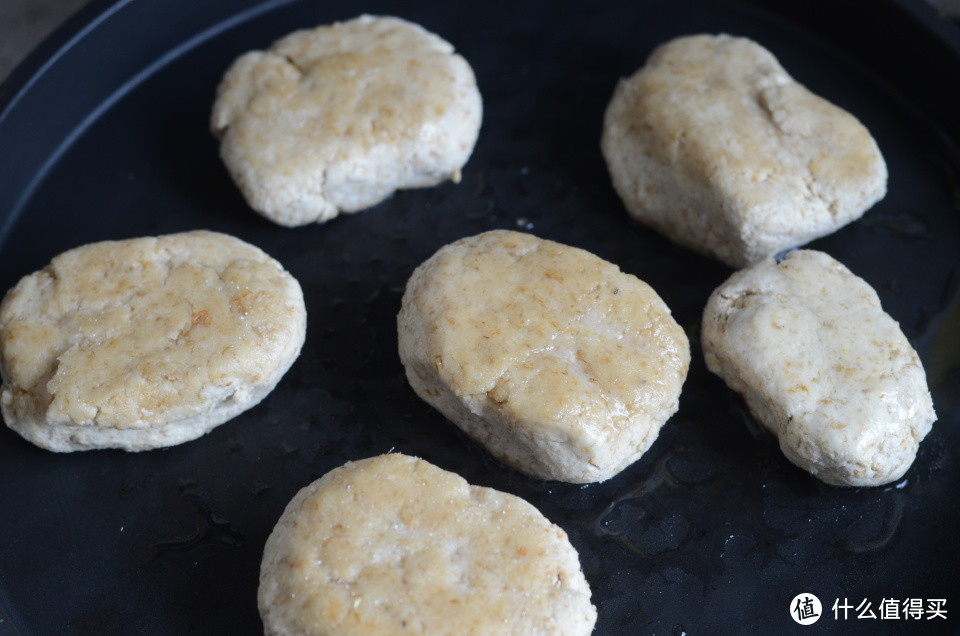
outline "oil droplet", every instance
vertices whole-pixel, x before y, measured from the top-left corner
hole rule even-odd
[[[918,214],[908,211],[901,211],[881,216],[869,215],[861,220],[862,226],[886,233],[891,233],[912,239],[929,237],[929,231],[928,222]]]
[[[868,514],[863,517],[867,522],[863,529],[859,529],[856,524],[850,529],[851,535],[847,537],[843,544],[843,548],[850,552],[858,554],[879,550],[887,546],[895,535],[904,514],[904,494],[891,492],[878,503],[883,506],[883,512],[879,515],[870,515],[868,509]],[[880,517],[878,525],[877,522],[876,516]]]
[[[259,497],[263,496],[266,492],[272,489],[273,487],[272,485],[255,480],[251,489],[251,493],[256,496]]]
[[[518,228],[526,230],[530,230],[534,229],[534,223],[525,217],[521,217],[516,219],[515,223]]]
[[[215,546],[231,548],[238,548],[243,545],[245,537],[233,528],[229,520],[213,511],[212,507],[200,496],[197,481],[190,479],[182,479],[178,488],[180,497],[194,506],[196,513],[195,527],[186,535],[159,541],[153,544],[152,560],[169,555],[185,554],[206,546]]]

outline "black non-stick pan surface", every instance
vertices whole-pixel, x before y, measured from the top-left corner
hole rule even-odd
[[[0,289],[8,288],[62,251],[83,243],[204,228],[235,234],[276,256],[302,283],[309,311],[308,337],[301,356],[274,392],[258,406],[198,440],[169,449],[133,454],[115,451],[56,454],[35,448],[7,429],[0,430],[0,632],[30,634],[255,634],[262,630],[256,607],[258,572],[264,540],[295,491],[344,462],[394,450],[420,456],[471,481],[522,496],[567,531],[578,551],[599,612],[596,634],[843,633],[955,633],[960,625],[960,482],[960,162],[960,35],[921,3],[894,1],[829,2],[639,1],[481,3],[412,1],[400,3],[131,0],[95,3],[60,31],[4,85],[0,94]],[[609,182],[599,148],[602,114],[617,81],[639,67],[657,43],[693,32],[726,32],[751,37],[771,49],[798,81],[858,116],[875,135],[890,167],[889,194],[859,221],[811,245],[836,257],[872,285],[922,357],[939,417],[908,474],[889,488],[848,489],[825,486],[789,463],[736,396],[704,368],[698,326],[707,295],[732,272],[630,221]],[[495,228],[517,229],[590,250],[651,284],[667,302],[692,341],[693,360],[677,412],[644,457],[609,482],[585,486],[541,482],[505,468],[419,399],[407,385],[397,354],[396,316],[405,282],[415,266],[449,241]],[[453,43],[475,68],[485,107],[481,138],[459,184],[399,193],[375,208],[321,225],[286,230],[253,214],[229,179],[207,126],[215,85],[233,58],[291,31],[363,13],[395,14],[420,23]],[[801,591],[819,596],[824,616],[811,627],[794,624],[787,605]],[[921,619],[881,619],[884,599],[924,604]],[[931,599],[945,599],[946,621],[926,611]],[[836,600],[857,609],[832,611]]]

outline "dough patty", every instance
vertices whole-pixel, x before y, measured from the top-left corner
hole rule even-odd
[[[267,51],[251,51],[237,59],[222,78],[212,112],[211,129],[221,140],[221,157],[251,207],[274,222],[288,227],[327,221],[341,212],[353,212],[372,206],[398,189],[430,186],[447,179],[459,181],[460,171],[472,152],[480,126],[482,106],[472,69],[448,42],[416,25],[394,17],[362,16],[349,21],[295,32],[275,42]]]
[[[859,217],[886,193],[887,169],[879,150],[866,128],[855,117],[817,96],[792,79],[769,51],[751,40],[723,35],[699,35],[677,38],[657,48],[637,74],[620,82],[606,112],[601,145],[615,188],[632,216],[682,245],[738,268],[833,232]]]
[[[252,245],[224,234],[197,231],[172,235],[95,243],[72,249],[54,258],[48,267],[23,278],[5,297],[0,308],[0,369],[3,375],[2,412],[7,425],[35,444],[56,452],[116,447],[134,452],[173,445],[196,438],[254,405],[270,392],[298,355],[305,336],[305,308],[299,284],[280,264]]]
[[[778,436],[781,448],[789,460],[830,485],[873,486],[898,480],[912,464],[919,446],[936,418],[921,361],[895,321],[884,312],[873,288],[823,252],[803,250],[789,253],[779,264],[771,258],[735,274],[712,293],[703,316],[702,343],[708,369],[722,377],[730,388],[743,395],[753,415]]]
[[[398,319],[400,356],[410,383],[417,394],[509,465],[540,478],[582,483],[606,480],[639,458],[655,440],[662,425],[677,410],[679,394],[689,366],[689,342],[664,303],[649,285],[586,251],[517,232],[492,231],[449,244],[419,266],[408,281]]]
[[[345,464],[300,491],[288,505],[266,543],[261,569],[258,602],[267,635],[318,634],[367,636],[381,634],[590,634],[597,617],[590,600],[590,589],[580,569],[578,556],[563,530],[547,521],[533,506],[516,496],[468,484],[463,478],[419,459],[395,453]]]

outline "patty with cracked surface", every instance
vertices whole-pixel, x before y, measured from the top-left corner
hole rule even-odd
[[[46,268],[25,277],[9,291],[0,306],[0,370],[4,379],[0,403],[6,424],[39,447],[61,452],[102,448],[138,451],[174,445],[193,439],[257,404],[270,392],[297,357],[305,338],[306,312],[299,284],[280,264],[259,249],[236,238],[215,232],[194,232],[89,244],[59,254]]]
[[[414,391],[508,465],[539,478],[585,483],[607,480],[635,461],[653,444],[663,424],[675,412],[689,363],[689,343],[667,306],[650,286],[589,252],[522,233],[497,230],[460,240],[444,247],[417,268],[407,283],[398,320],[400,357]]]
[[[565,533],[530,504],[516,496],[485,487],[471,486],[461,477],[417,458],[395,453],[352,462],[335,469],[303,489],[290,501],[267,541],[261,566],[258,604],[267,635],[313,634],[366,636],[403,633],[465,635],[473,634],[584,635],[591,633],[598,614],[590,601],[591,590],[580,568],[579,557]]]
[[[399,189],[431,186],[448,179],[459,182],[461,169],[471,155],[481,124],[482,102],[471,67],[448,42],[417,25],[397,18],[364,15],[349,21],[297,31],[273,43],[269,50],[246,52],[231,65],[219,85],[211,119],[211,129],[221,141],[221,156],[251,208],[280,225],[293,226],[326,221],[343,212],[354,212],[375,205]]]
[[[887,169],[881,153],[867,129],[852,115],[816,95],[794,80],[769,51],[751,40],[723,35],[697,35],[678,38],[656,48],[640,71],[620,82],[606,111],[601,145],[614,186],[631,216],[682,245],[738,268],[833,232],[856,219],[886,194]]]

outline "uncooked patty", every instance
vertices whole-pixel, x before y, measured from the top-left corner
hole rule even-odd
[[[683,331],[672,318],[669,308],[647,284],[588,252],[518,232],[493,231],[449,244],[416,269],[407,284],[398,320],[400,357],[414,391],[507,464],[537,477],[580,483],[607,480],[638,459],[654,442],[662,425],[677,410],[680,391],[689,365],[689,344]]]
[[[553,634],[590,634],[597,616],[590,600],[590,588],[580,569],[578,556],[563,530],[552,524],[525,500],[493,489],[469,485],[464,479],[422,460],[397,453],[345,464],[300,491],[288,505],[266,543],[261,569],[258,601],[267,635],[313,634],[370,636],[382,634],[514,634],[526,636]]]
[[[637,74],[620,82],[606,112],[601,145],[614,186],[631,215],[680,244],[738,268],[832,232],[858,218],[886,193],[887,169],[879,150],[866,128],[855,117],[814,94],[792,79],[769,51],[751,40],[723,35],[700,35],[677,38],[657,48]]]
[[[46,268],[23,278],[6,296],[0,308],[0,367],[3,375],[2,412],[7,425],[38,446],[57,452],[111,447],[138,451],[177,444],[200,436],[256,404],[270,392],[298,355],[305,336],[305,308],[299,283],[274,260],[254,246],[226,235],[198,230],[182,234],[95,243],[72,249],[54,258]]]
[[[770,258],[734,275],[711,294],[703,316],[702,343],[708,368],[723,378],[731,388],[744,396],[752,413],[779,438],[781,448],[789,460],[830,485],[876,486],[899,479],[912,464],[920,443],[936,418],[921,361],[895,321],[883,311],[874,289],[825,253],[806,250],[789,253],[779,264]]]
[[[221,140],[221,157],[252,208],[278,224],[292,226],[327,221],[341,212],[354,212],[376,204],[398,189],[431,186],[449,178],[457,182],[476,141],[481,120],[481,98],[470,66],[446,41],[416,25],[397,18],[364,16],[349,21],[295,32],[275,42],[268,50],[249,52],[237,59],[221,80],[211,119],[212,130]]]

